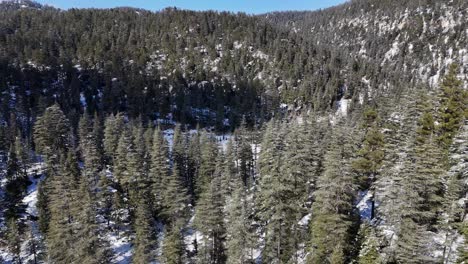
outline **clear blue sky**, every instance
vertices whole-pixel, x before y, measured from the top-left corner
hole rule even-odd
[[[141,8],[155,11],[160,10],[166,7],[171,7],[175,6],[180,8],[194,10],[224,10],[236,12],[244,12],[254,14],[263,13],[273,11],[296,10],[314,10],[328,7],[345,2],[347,0],[39,0],[40,3],[47,4],[64,9],[75,7],[82,8],[92,7],[97,8],[106,8],[124,6],[128,6]]]

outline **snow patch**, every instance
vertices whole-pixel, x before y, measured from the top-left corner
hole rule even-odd
[[[372,201],[371,203],[372,194],[367,190],[365,191],[360,191],[358,194],[358,202],[356,206],[356,207],[359,211],[360,216],[362,220],[370,221],[371,220],[372,208]]]

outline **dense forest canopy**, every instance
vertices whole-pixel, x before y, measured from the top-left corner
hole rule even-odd
[[[468,259],[467,191],[468,187],[468,2],[463,0],[441,1],[352,0],[336,7],[310,12],[277,12],[260,15],[211,11],[199,12],[169,8],[156,12],[132,8],[62,10],[30,1],[0,1],[0,263],[155,263],[244,264],[257,263],[358,264],[401,263],[465,263]]]

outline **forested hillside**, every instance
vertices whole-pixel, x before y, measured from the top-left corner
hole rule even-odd
[[[311,12],[282,12],[259,15],[211,11],[199,12],[170,8],[157,12],[131,8],[62,10],[29,1],[0,1],[0,263],[198,263],[202,264],[295,263],[321,264],[360,263],[464,263],[468,261],[467,191],[468,187],[468,2],[461,0],[440,0],[400,1],[354,0],[332,8]]]

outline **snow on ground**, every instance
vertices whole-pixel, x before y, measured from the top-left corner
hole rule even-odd
[[[156,252],[157,259],[160,259],[162,255],[163,244],[165,236],[165,227],[161,222],[157,222],[159,223],[156,223],[157,237],[157,246],[155,254]]]
[[[132,253],[133,248],[131,243],[130,238],[129,238],[125,236],[118,236],[114,231],[106,236],[106,240],[109,241],[111,248],[114,252],[114,259],[113,263],[118,264],[129,264],[131,263]]]
[[[219,136],[215,136],[217,142],[224,152],[227,150],[227,144],[229,141],[231,137],[231,135],[217,135]]]
[[[297,223],[301,226],[307,226],[309,223],[311,219],[312,215],[312,213],[311,215],[310,213],[306,215]]]
[[[164,138],[166,141],[168,145],[170,153],[172,151],[173,143],[174,133],[174,129],[168,129],[163,131]]]
[[[305,243],[302,243],[298,245],[299,250],[296,252],[297,262],[295,263],[300,264],[305,264],[306,262],[307,256],[306,247]]]
[[[27,206],[26,209],[26,213],[30,215],[31,216],[37,217],[38,215],[37,209],[36,207],[38,191],[38,184],[44,179],[44,175],[42,175],[43,171],[42,173],[43,164],[41,163],[35,165],[30,169],[28,173],[30,182],[32,183],[28,186],[26,196],[22,199],[23,204]]]
[[[372,196],[370,192],[366,190],[367,191],[359,191],[358,196],[358,202],[356,206],[359,211],[360,216],[361,220],[365,220],[370,221],[371,219],[371,205],[372,207],[371,200],[370,201],[371,197]]]
[[[188,223],[186,230],[185,230],[183,235],[186,248],[186,250],[190,252],[194,252],[195,250],[194,245],[195,240],[198,246],[199,246],[203,244],[203,236],[201,232],[196,230],[193,228],[193,224],[195,216],[192,216]]]
[[[342,99],[337,103],[338,105],[337,114],[343,116],[347,116],[349,105],[349,103],[352,101],[349,99]]]
[[[392,44],[392,48],[385,54],[385,58],[386,60],[390,60],[400,52],[399,46],[399,42],[397,41],[396,41]]]
[[[36,240],[41,240],[41,235],[38,229],[38,225],[35,219],[38,215],[36,206],[37,200],[38,188],[38,184],[44,179],[43,173],[44,163],[39,162],[32,165],[27,171],[28,176],[31,183],[27,188],[26,192],[26,196],[22,199],[22,203],[26,206],[25,213],[19,218],[26,222],[28,228],[31,228],[31,230],[26,231],[25,234],[32,234]],[[20,256],[22,262],[27,263],[34,260],[34,256],[30,252],[28,249],[28,242],[26,238],[22,238],[24,239],[21,245],[21,251]],[[13,255],[6,249],[0,247],[0,259],[5,264],[13,263]],[[0,192],[3,188],[6,181],[2,181]],[[3,226],[4,219],[0,218]],[[37,253],[40,254],[39,250]]]

